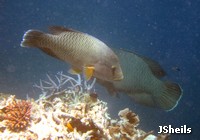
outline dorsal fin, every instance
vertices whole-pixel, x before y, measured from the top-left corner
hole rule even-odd
[[[125,49],[120,48],[120,50],[126,51],[130,53],[134,53],[133,54],[138,56],[139,57],[143,59],[143,61],[145,61],[148,65],[151,70],[151,71],[156,77],[160,78],[165,76],[166,74],[166,73],[160,65],[159,63],[149,58],[136,53],[132,52],[128,50],[123,50]]]
[[[51,26],[48,28],[51,33],[54,34],[59,34],[65,32],[80,32],[69,28],[67,28],[60,26]]]
[[[160,65],[159,63],[147,57],[139,55],[139,57],[141,57],[148,65],[154,75],[159,78],[163,77],[167,74],[166,73]]]

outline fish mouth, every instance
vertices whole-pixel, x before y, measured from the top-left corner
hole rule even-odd
[[[124,79],[124,78],[123,74],[122,76],[114,78],[113,80],[116,81],[120,81]]]

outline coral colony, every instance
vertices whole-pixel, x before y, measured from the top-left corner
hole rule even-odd
[[[2,113],[5,114],[1,117],[5,120],[6,120],[5,124],[9,130],[10,129],[12,131],[17,131],[15,132],[25,129],[27,127],[30,121],[30,116],[32,104],[28,101],[23,100],[17,101],[13,98],[12,97],[12,101],[6,106],[2,109]]]
[[[127,108],[119,112],[119,120],[111,119],[107,111],[108,110],[107,103],[99,100],[97,94],[92,92],[95,82],[95,78],[91,81],[85,81],[81,75],[77,75],[77,80],[71,76],[64,75],[61,71],[54,77],[47,76],[47,81],[41,79],[39,85],[35,84],[34,86],[41,90],[42,93],[39,99],[35,101],[32,99],[23,100],[17,99],[13,95],[7,96],[4,94],[0,94],[0,140],[6,140],[16,139],[25,140],[168,140],[168,135],[161,135],[157,136],[153,135],[153,130],[147,133],[137,128],[139,121],[139,117],[133,112]]]

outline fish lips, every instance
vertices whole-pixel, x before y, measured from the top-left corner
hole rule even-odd
[[[112,80],[116,81],[120,81],[124,79],[124,76],[122,74],[120,77],[116,77]]]

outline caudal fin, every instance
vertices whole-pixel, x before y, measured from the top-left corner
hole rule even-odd
[[[165,89],[163,92],[164,93],[161,93],[159,97],[156,97],[156,102],[159,107],[165,110],[170,111],[174,109],[178,104],[178,103],[181,98],[182,94],[182,90],[180,86],[178,84],[170,82],[166,82],[164,83]]]
[[[24,47],[38,47],[38,46],[40,42],[43,38],[45,34],[43,32],[35,30],[29,30],[24,34],[23,39],[21,43],[21,46]]]

